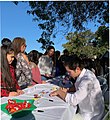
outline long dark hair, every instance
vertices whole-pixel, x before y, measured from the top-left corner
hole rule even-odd
[[[1,46],[1,76],[2,82],[3,80],[6,85],[6,88],[3,88],[8,90],[11,91],[14,89],[15,89],[15,85],[12,85],[13,82],[11,81],[13,81],[12,78],[10,71],[10,69],[7,58],[7,54],[10,54],[14,52],[14,50],[12,46],[12,44],[10,44],[10,45],[6,47],[7,46]],[[1,87],[3,87],[2,85]]]
[[[55,48],[53,46],[49,46],[46,50],[44,54],[45,55],[47,55],[49,51],[49,50],[54,49],[55,52]]]
[[[16,57],[18,53],[21,52],[21,47],[24,43],[25,45],[26,40],[25,39],[20,37],[15,37],[17,38],[14,38],[12,42],[14,50],[15,55]]]
[[[39,52],[35,50],[33,50],[28,53],[28,57],[29,61],[34,62],[37,66],[39,57]]]

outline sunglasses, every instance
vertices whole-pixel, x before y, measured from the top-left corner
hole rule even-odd
[[[24,45],[24,47],[27,47],[27,45]]]

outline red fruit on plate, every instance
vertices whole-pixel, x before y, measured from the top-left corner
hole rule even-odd
[[[8,109],[11,107],[7,104],[5,108]]]
[[[17,102],[14,100],[9,99],[8,102],[8,104],[15,104]]]
[[[9,113],[13,113],[17,111],[13,108],[9,110]]]
[[[28,108],[32,107],[31,106],[31,104],[26,101],[22,102],[23,103],[18,103],[14,100],[9,99],[8,102],[8,103],[5,108],[10,112],[8,113],[13,113],[18,111],[21,110]]]
[[[30,108],[31,106],[31,104],[29,102],[27,108]]]

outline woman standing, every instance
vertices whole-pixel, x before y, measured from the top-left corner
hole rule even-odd
[[[52,77],[53,64],[53,60],[52,60],[55,50],[56,49],[52,46],[49,46],[46,51],[44,55],[42,55],[39,59],[38,67],[40,71],[42,82],[43,83],[45,83],[46,80]]]
[[[26,41],[25,39],[20,37],[16,37],[16,39],[15,37],[12,43],[14,48],[15,56],[17,60],[16,69],[16,75],[18,82],[18,83],[22,90],[23,89],[27,87],[32,85],[32,75],[31,70],[30,63],[28,59],[28,58],[25,53],[26,45]]]

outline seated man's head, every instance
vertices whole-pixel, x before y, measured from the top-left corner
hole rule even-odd
[[[79,76],[83,68],[83,65],[81,61],[78,57],[68,56],[69,57],[65,60],[64,65],[67,71],[71,77],[75,78]]]

